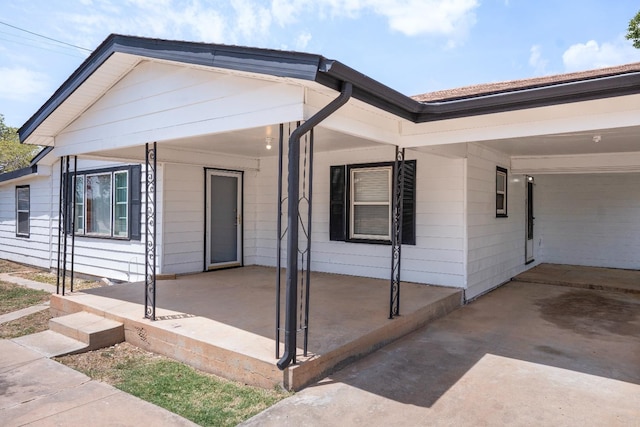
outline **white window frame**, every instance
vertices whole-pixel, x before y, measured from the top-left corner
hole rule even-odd
[[[498,166],[496,169],[496,217],[507,217],[507,200],[508,178],[508,170],[504,168]],[[500,196],[502,196],[502,207],[498,207],[498,201]],[[502,190],[500,189],[498,184],[499,180],[502,180]]]
[[[116,238],[128,238],[129,234],[129,207],[130,203],[129,188],[130,184],[129,179],[129,170],[120,170],[112,172],[112,206],[111,213],[112,217],[111,232],[112,236]],[[126,185],[125,190],[125,199],[124,203],[125,207],[125,231],[124,235],[116,234],[116,226],[118,218],[116,216],[117,204],[123,204],[123,202],[117,202],[116,196],[118,191],[116,176],[121,174],[125,175],[125,179]]]
[[[73,184],[74,182],[73,188],[75,192],[74,196],[75,200],[75,213],[76,217],[74,223],[75,228],[74,233],[78,235],[82,235],[85,234],[86,215],[86,176],[83,174],[79,174],[73,178]],[[77,187],[76,180],[82,180],[82,183],[80,187]],[[82,218],[81,224],[78,224],[78,218]],[[81,189],[81,195],[78,194],[78,189]]]
[[[85,198],[84,202],[85,208],[84,214],[85,214],[85,236],[106,237],[113,237],[113,200],[114,196],[113,187],[113,172],[109,172],[97,172],[93,173],[85,174],[85,187],[84,192]],[[88,229],[87,217],[88,205],[86,197],[87,193],[88,182],[90,177],[99,176],[104,176],[107,175],[110,177],[111,191],[109,203],[109,233],[89,232]]]
[[[118,168],[114,169],[78,171],[74,177],[80,182],[81,187],[76,188],[73,176],[71,180],[75,198],[75,234],[78,236],[127,240],[131,238],[131,226],[130,222],[131,210],[131,176],[129,168]],[[89,180],[93,177],[103,177],[108,175],[110,184],[109,207],[109,217],[108,219],[109,229],[108,233],[89,231],[87,212],[88,214],[87,192]],[[116,228],[116,177],[119,175],[124,175],[126,184],[125,200],[117,202],[120,204],[125,203],[125,228],[124,233],[118,234]],[[73,205],[68,212],[69,215],[73,215]]]
[[[350,194],[349,209],[349,239],[353,239],[389,241],[391,240],[392,199],[393,195],[392,186],[393,166],[375,166],[373,167],[354,167],[350,168],[350,186],[349,190]],[[378,171],[380,170],[386,170],[388,179],[388,198],[386,202],[379,201],[373,202],[355,202],[355,189],[356,175],[358,172],[373,171]],[[375,206],[388,206],[388,220],[387,235],[356,234],[354,231],[355,227],[355,207],[364,205]]]
[[[16,237],[30,237],[30,186],[17,186],[15,195],[16,221]],[[27,191],[28,205],[27,209],[20,209],[19,203],[20,197],[19,193],[22,191]],[[20,213],[27,213],[27,228],[26,232],[20,230]]]

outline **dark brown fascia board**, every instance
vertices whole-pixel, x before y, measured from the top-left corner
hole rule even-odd
[[[640,94],[640,72],[632,72],[613,76],[595,77],[584,80],[560,83],[532,88],[515,90],[511,91],[462,99],[423,103],[423,109],[418,115],[418,122],[424,122],[511,111],[593,100],[628,95]]]
[[[0,183],[11,180],[37,173],[37,165],[34,164],[30,166],[12,171],[0,174]]]
[[[302,53],[213,44],[155,39],[111,34],[96,49],[25,124],[18,131],[21,142],[30,136],[35,129],[79,87],[113,54],[117,52],[130,54],[144,57],[226,69],[270,75],[278,77],[287,77],[314,81],[322,56]]]
[[[331,66],[325,70],[321,69],[317,81],[337,90],[341,81],[351,81],[354,87],[353,97],[415,123],[420,123],[533,108],[635,94],[640,93],[640,72],[631,72],[615,75],[587,78],[583,80],[558,83],[536,87],[482,95],[459,99],[427,102],[419,102],[396,91],[336,61],[329,61]]]
[[[27,122],[19,129],[20,141],[24,140],[90,76],[115,52],[120,52],[150,58],[284,77],[314,81],[339,92],[345,80],[353,84],[353,97],[409,121],[419,123],[570,103],[638,93],[640,88],[640,73],[634,72],[536,87],[482,95],[460,99],[431,102],[419,102],[339,62],[312,54],[235,46],[155,39],[112,34],[98,47]]]

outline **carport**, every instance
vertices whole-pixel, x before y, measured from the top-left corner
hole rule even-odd
[[[250,420],[246,425],[274,426],[289,425],[359,425],[365,423],[380,425],[447,425],[466,426],[489,425],[636,425],[640,414],[640,272],[636,271],[542,264],[496,290],[442,318],[293,396]],[[554,285],[547,282],[563,283],[568,286]]]

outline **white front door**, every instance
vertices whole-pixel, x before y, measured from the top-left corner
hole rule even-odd
[[[242,265],[242,173],[233,171],[207,170],[205,191],[206,199],[206,237],[205,264],[207,270]]]
[[[525,263],[528,264],[534,261],[534,224],[533,195],[534,183],[532,177],[526,176],[525,179],[527,188],[526,193],[526,236],[525,259]]]

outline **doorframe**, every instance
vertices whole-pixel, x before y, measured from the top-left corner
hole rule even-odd
[[[525,175],[525,251],[525,266],[535,262],[535,255],[534,251],[535,245],[535,220],[533,208],[534,208],[533,203],[529,196],[529,186],[531,186],[531,195],[533,195],[535,185],[534,176]],[[531,254],[528,249],[529,233],[529,221],[531,221],[532,232],[531,235]],[[530,205],[532,211],[531,216],[529,213]],[[535,199],[532,196],[531,199]]]
[[[244,175],[244,171],[240,170],[204,167],[204,192],[203,196],[204,218],[203,255],[203,272],[211,271],[229,268],[244,267]],[[237,176],[239,180],[238,199],[240,206],[240,224],[238,232],[238,263],[233,263],[225,264],[218,266],[211,266],[208,262],[210,239],[210,232],[209,227],[210,213],[208,200],[209,198],[208,192],[210,184],[208,177],[212,175],[227,176]]]

